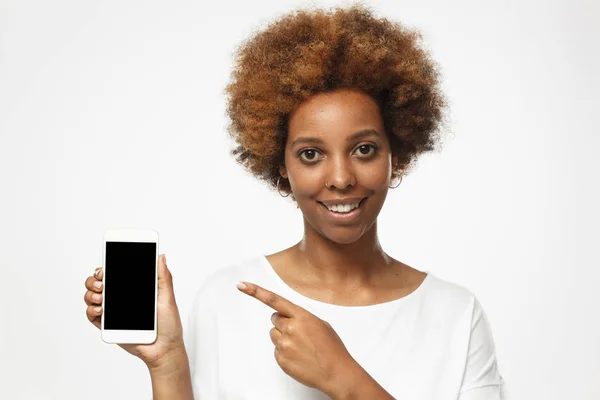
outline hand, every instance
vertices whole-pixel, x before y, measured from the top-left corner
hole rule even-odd
[[[282,297],[257,285],[244,282],[248,289],[238,289],[244,293],[257,299],[277,311],[271,317],[274,327],[270,331],[271,340],[275,346],[274,352],[276,361],[285,373],[306,386],[315,388],[327,394],[332,390],[333,383],[344,370],[356,362],[351,356],[340,338],[328,322],[322,320],[306,310]]]
[[[131,354],[140,358],[150,368],[158,367],[173,355],[185,354],[185,348],[183,342],[183,331],[180,317],[174,294],[172,276],[166,265],[166,257],[160,255],[158,265],[157,331],[157,340],[151,344],[117,344]],[[93,276],[88,277],[85,282],[85,287],[88,289],[84,296],[85,302],[88,306],[86,312],[88,320],[97,328],[101,329],[102,308],[97,306],[102,305],[102,286],[103,272],[102,268],[97,268]]]

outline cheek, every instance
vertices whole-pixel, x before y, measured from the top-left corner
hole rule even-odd
[[[289,176],[290,182],[294,190],[296,197],[309,197],[317,194],[324,188],[323,177],[317,168],[312,169],[306,168],[298,168],[291,167],[289,170]]]
[[[388,186],[390,172],[388,167],[384,164],[374,165],[372,167],[361,170],[357,175],[357,180],[360,185],[373,190],[379,190]]]

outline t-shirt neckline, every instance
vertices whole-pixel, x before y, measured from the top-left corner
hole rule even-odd
[[[268,274],[274,279],[279,287],[283,289],[286,293],[301,299],[305,302],[319,308],[325,308],[348,311],[368,311],[381,310],[389,308],[396,308],[420,296],[426,289],[433,277],[428,271],[422,271],[427,274],[423,281],[414,291],[403,297],[385,302],[375,304],[359,306],[350,306],[327,303],[308,297],[298,292],[287,284],[276,272],[267,258],[263,253],[259,258],[262,266],[266,269]]]

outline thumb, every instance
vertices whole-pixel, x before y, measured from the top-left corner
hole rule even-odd
[[[168,268],[166,264],[166,257],[164,254],[159,256],[158,265],[158,296],[165,296],[169,299],[174,298],[173,281],[171,273]]]

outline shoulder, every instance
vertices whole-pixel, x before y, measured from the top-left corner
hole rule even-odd
[[[454,321],[459,320],[471,322],[475,315],[482,312],[480,304],[475,294],[469,289],[459,284],[440,278],[433,274],[429,273],[424,283],[425,285],[421,302],[424,310],[429,312],[435,316],[438,320]]]
[[[471,300],[475,297],[472,291],[460,284],[443,279],[429,272],[426,279],[428,287],[427,295],[433,300],[443,300],[451,303],[452,304],[462,304]]]

